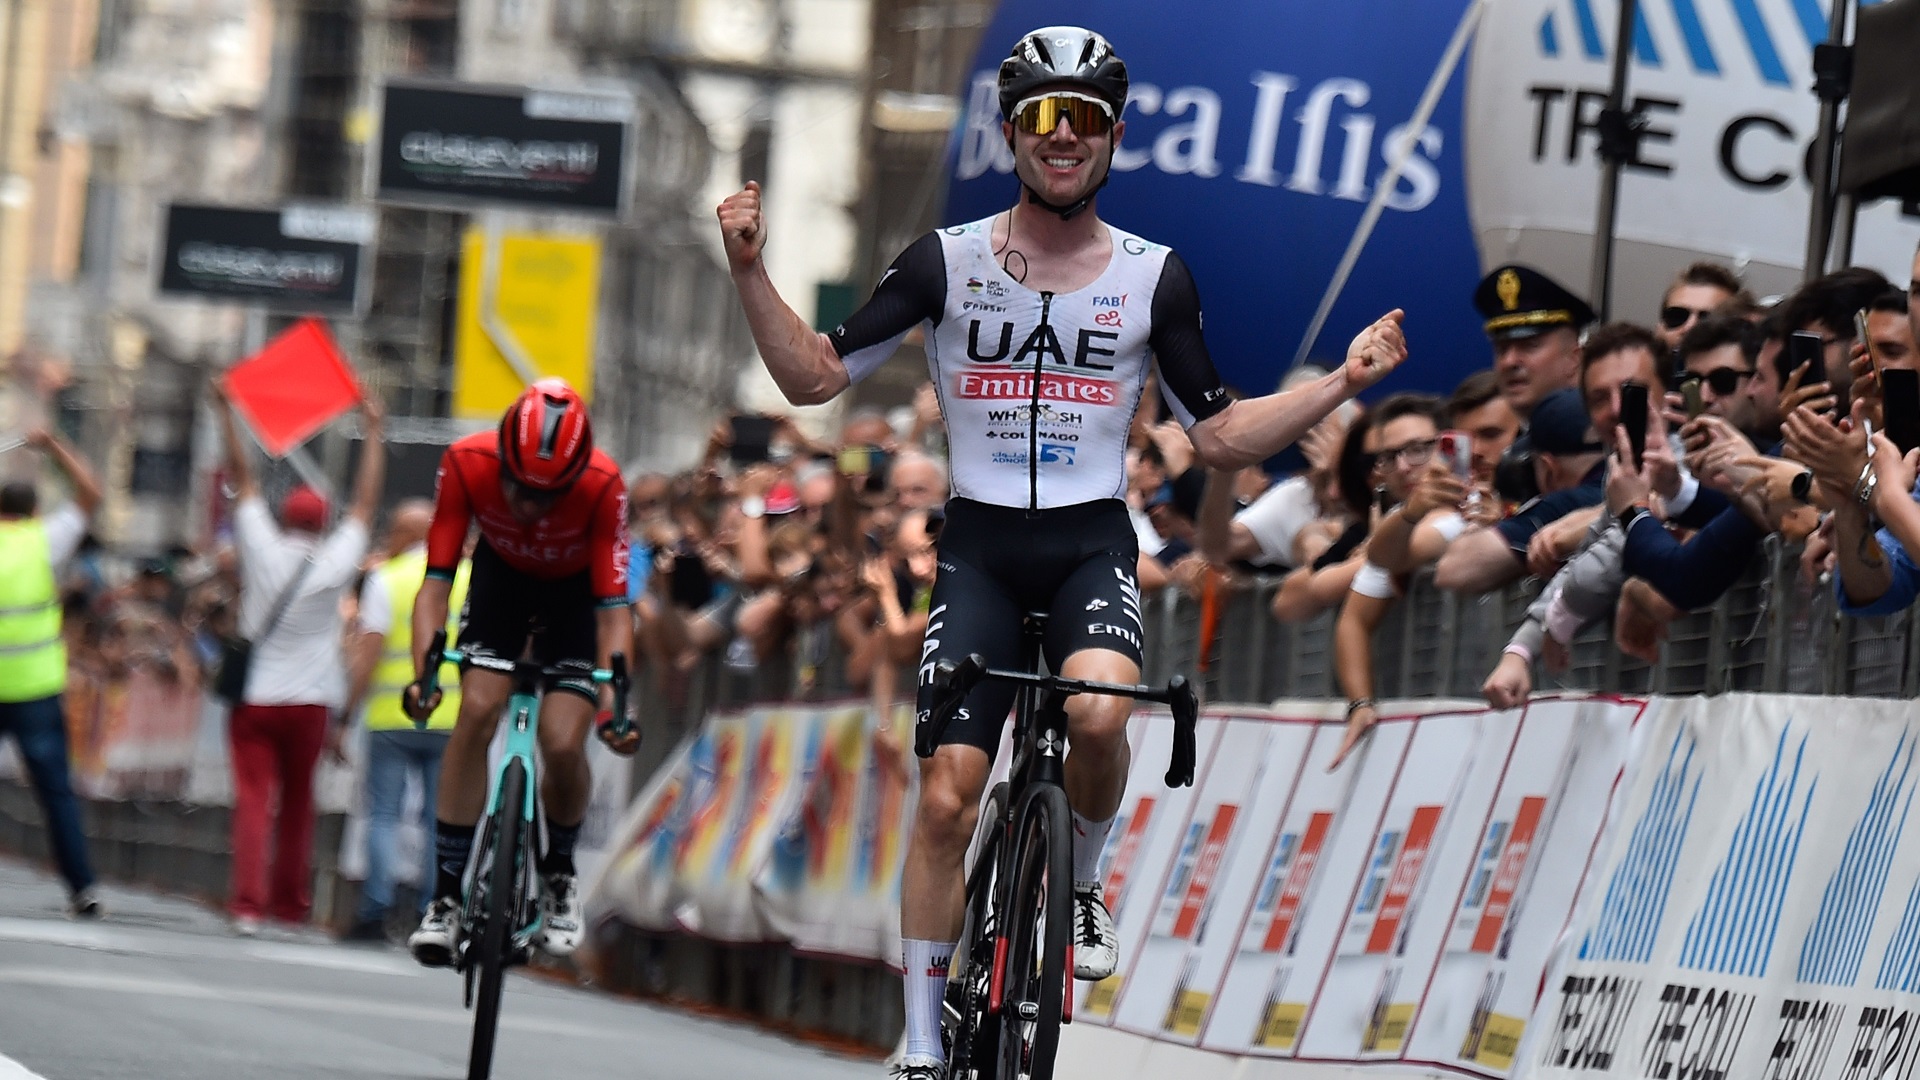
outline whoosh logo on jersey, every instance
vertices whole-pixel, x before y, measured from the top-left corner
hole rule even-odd
[[[1030,372],[1009,372],[990,374],[967,372],[960,375],[957,397],[968,400],[1032,400],[1034,387],[1033,376]],[[1118,392],[1114,386],[1102,380],[1049,373],[1040,380],[1039,393],[1040,399],[1095,405],[1112,405],[1118,402]]]

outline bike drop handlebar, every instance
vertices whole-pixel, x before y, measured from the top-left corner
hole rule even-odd
[[[929,718],[917,726],[915,752],[922,758],[932,757],[948,724],[952,721],[969,693],[982,681],[993,680],[1057,692],[1064,697],[1080,694],[1096,694],[1127,697],[1169,705],[1176,727],[1165,784],[1170,787],[1191,786],[1197,762],[1196,735],[1198,700],[1186,677],[1175,675],[1163,689],[1142,685],[1115,684],[1017,671],[989,669],[983,656],[974,653],[958,663],[945,659],[935,666],[932,682],[939,697]]]
[[[460,650],[446,648],[446,630],[435,632],[426,653],[427,671],[419,680],[419,701],[431,701],[439,691],[440,666],[445,663],[465,664],[506,675],[566,678],[588,677],[596,685],[611,685],[614,692],[612,732],[617,736],[624,736],[631,726],[627,708],[630,685],[625,655],[617,652],[610,657],[609,668],[593,668],[590,673],[574,669],[544,666],[534,661],[512,660],[469,654]],[[414,727],[424,729],[429,721],[415,717]]]

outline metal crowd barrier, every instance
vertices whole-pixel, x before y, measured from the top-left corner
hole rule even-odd
[[[1711,607],[1674,621],[1654,666],[1626,656],[1614,645],[1610,621],[1591,628],[1574,642],[1569,670],[1554,675],[1535,667],[1535,689],[1683,695],[1746,691],[1886,697],[1920,697],[1920,635],[1912,633],[1910,612],[1872,619],[1841,616],[1829,582],[1813,587],[1800,576],[1799,550],[1770,540],[1744,577]],[[1172,588],[1148,599],[1144,613],[1147,626],[1146,681],[1159,683],[1178,672],[1196,680],[1212,702],[1261,703],[1280,698],[1342,697],[1334,677],[1333,612],[1296,624],[1279,623],[1269,611],[1279,580],[1267,577],[1224,587],[1206,655],[1202,657],[1202,603]],[[1534,580],[1478,597],[1439,591],[1423,576],[1391,611],[1374,638],[1374,685],[1376,697],[1478,697],[1482,684],[1541,585]],[[797,641],[792,654],[749,671],[727,666],[717,656],[699,666],[671,702],[654,685],[640,700],[644,722],[660,731],[652,752],[662,755],[709,710],[777,700],[819,700],[857,696],[843,681],[840,658],[822,629]]]

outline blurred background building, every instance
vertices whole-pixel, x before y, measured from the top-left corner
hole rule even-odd
[[[0,0],[0,351],[11,367],[0,426],[56,423],[103,465],[111,495],[96,528],[107,545],[140,555],[203,539],[211,523],[212,434],[203,414],[206,382],[289,323],[292,313],[156,293],[164,209],[175,202],[273,208],[290,200],[363,206],[375,216],[364,313],[330,318],[332,331],[392,414],[393,494],[425,493],[440,445],[486,421],[451,416],[463,242],[470,230],[594,235],[602,247],[593,365],[600,440],[629,467],[672,468],[690,463],[717,417],[782,404],[759,370],[723,265],[711,206],[750,178],[765,184],[775,283],[814,324],[828,328],[853,307],[889,257],[931,224],[942,200],[942,156],[960,105],[953,97],[992,5],[951,0]],[[612,91],[633,99],[631,199],[617,222],[523,209],[442,209],[376,204],[371,177],[383,84],[397,78]],[[350,424],[315,441],[309,470],[342,477],[353,453]],[[909,359],[861,393],[879,405],[904,402],[918,372]]]

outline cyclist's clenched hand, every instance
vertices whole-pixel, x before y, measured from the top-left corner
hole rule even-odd
[[[1369,326],[1353,339],[1342,371],[1349,395],[1356,394],[1380,381],[1403,361],[1408,355],[1402,327],[1404,311],[1396,308]]]
[[[631,724],[616,725],[615,716],[611,709],[604,709],[596,716],[595,731],[601,741],[617,754],[624,756],[632,756],[641,744],[641,735],[639,729]]]
[[[723,236],[723,242],[731,270],[737,273],[750,269],[760,258],[764,244],[765,232],[761,209],[760,187],[757,181],[748,181],[744,189],[728,197],[719,204],[717,212]]]
[[[444,695],[437,687],[432,697],[423,703],[421,699],[421,685],[417,681],[407,685],[402,692],[402,702],[403,710],[408,717],[417,721],[428,721],[442,702]]]

